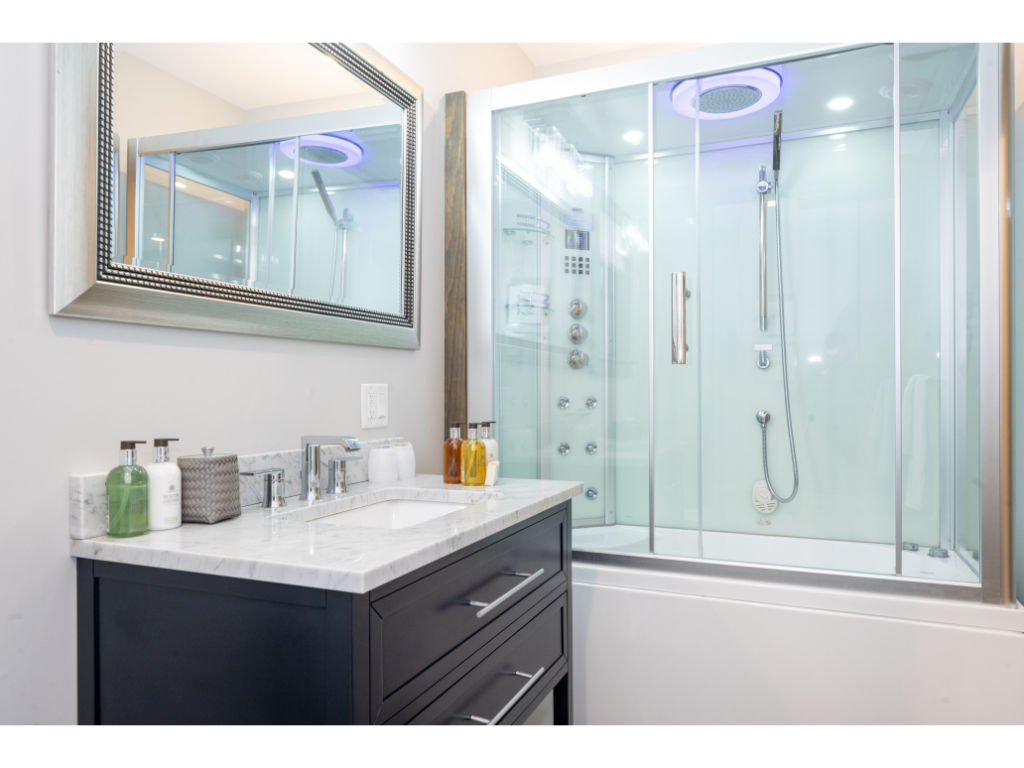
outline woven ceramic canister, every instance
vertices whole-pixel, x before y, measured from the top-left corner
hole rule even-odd
[[[238,459],[236,454],[214,455],[212,448],[202,448],[203,455],[178,457],[177,463],[181,471],[182,522],[214,523],[238,516],[241,514]]]

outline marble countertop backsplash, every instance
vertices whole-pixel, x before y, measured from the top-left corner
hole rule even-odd
[[[71,539],[87,539],[105,535],[107,508],[105,486],[106,472],[92,474],[72,475],[69,482],[70,534]],[[285,471],[285,499],[298,497],[301,493],[302,450],[296,449],[238,456],[240,473],[282,467]],[[362,450],[349,454],[340,446],[321,446],[321,477],[323,482],[327,481],[329,460],[343,456],[348,456],[347,481],[350,485],[366,482],[367,478],[366,457],[372,448],[390,443],[402,442],[405,438],[392,437],[384,439],[361,441]],[[243,508],[261,505],[263,482],[260,477],[239,475],[241,507]]]

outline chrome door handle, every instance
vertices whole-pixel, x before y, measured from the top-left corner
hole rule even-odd
[[[494,717],[489,719],[475,715],[462,715],[456,716],[460,719],[466,719],[476,723],[487,725],[496,725],[525,695],[541,677],[546,670],[543,666],[531,675],[528,673],[517,671],[511,674],[520,677],[528,679],[526,683],[499,711]]]
[[[542,568],[531,574],[516,572],[508,574],[521,577],[526,577],[524,581],[520,583],[490,603],[468,600],[465,604],[482,609],[476,613],[476,618],[482,618],[518,593],[526,588],[538,579],[545,573],[545,569]]]
[[[671,277],[671,313],[672,335],[672,364],[686,364],[686,299],[685,272],[672,272]]]

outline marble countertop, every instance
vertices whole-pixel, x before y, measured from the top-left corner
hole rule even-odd
[[[211,525],[187,523],[177,528],[119,540],[105,536],[71,541],[70,554],[76,557],[357,593],[364,593],[582,493],[582,484],[577,482],[502,478],[495,486],[480,488],[444,484],[440,475],[421,475],[383,487],[366,483],[350,484],[348,494],[311,505],[293,500],[281,510],[246,508],[239,517]],[[387,499],[411,499],[466,503],[466,507],[433,520],[403,528],[386,529],[340,525],[330,517],[344,515],[344,511]]]

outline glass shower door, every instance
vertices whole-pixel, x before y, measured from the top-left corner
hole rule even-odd
[[[703,476],[701,386],[701,371],[705,358],[701,306],[703,278],[698,236],[698,145],[701,127],[697,112],[686,108],[689,100],[674,101],[688,84],[671,81],[650,86],[652,120],[650,192],[653,204],[653,248],[650,282],[650,303],[652,310],[652,452],[653,470],[651,552],[682,557],[702,557],[701,498]]]
[[[750,563],[893,574],[895,535],[895,290],[892,101],[879,93],[892,85],[892,47],[881,45],[827,56],[654,85],[654,220],[655,394],[654,551],[658,554]],[[673,365],[668,354],[671,310],[665,280],[672,271],[687,272],[687,334],[690,347],[686,365]],[[774,113],[781,112],[783,138],[778,190],[774,183]],[[784,303],[780,305],[777,260],[776,191],[781,224]],[[796,488],[789,436],[790,421],[799,471]],[[764,480],[766,459],[774,497]],[[769,415],[762,430],[757,413]]]

